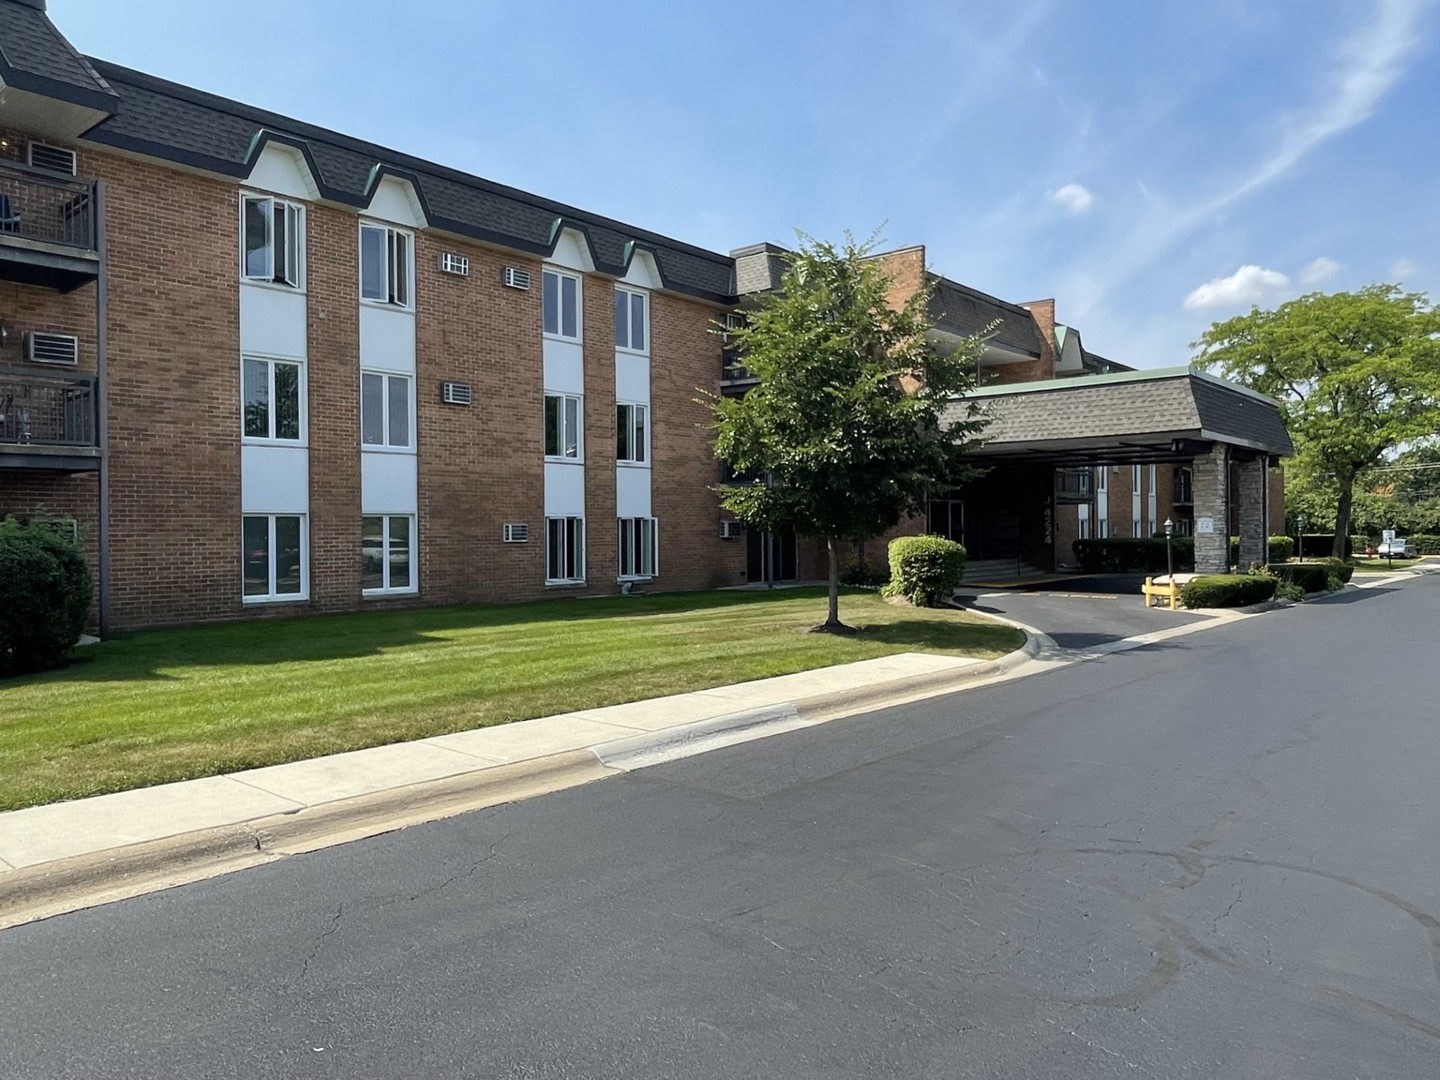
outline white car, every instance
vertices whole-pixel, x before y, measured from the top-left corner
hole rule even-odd
[[[1405,538],[1397,537],[1393,540],[1386,542],[1382,541],[1376,550],[1377,557],[1403,558],[1413,558],[1418,556],[1418,549],[1415,544]]]

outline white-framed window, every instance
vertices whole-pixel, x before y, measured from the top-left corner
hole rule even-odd
[[[656,518],[619,518],[618,554],[619,578],[624,579],[651,578],[658,572],[658,533]]]
[[[413,380],[410,376],[385,372],[363,371],[361,375],[361,430],[362,446],[366,449],[389,449],[410,450],[414,448],[413,427]]]
[[[1077,506],[1078,514],[1078,521],[1077,538],[1081,540],[1086,540],[1091,539],[1091,532],[1090,509],[1089,504],[1081,504]]]
[[[1109,470],[1104,466],[1100,466],[1096,468],[1096,488],[1097,492],[1104,493],[1108,493],[1108,478]]]
[[[242,516],[242,556],[243,600],[247,603],[256,602],[305,600],[308,596],[308,541],[305,516],[289,514],[248,514]]]
[[[305,412],[305,364],[299,360],[251,356],[243,356],[241,365],[242,383],[242,433],[244,440],[302,444],[306,435]]]
[[[1158,470],[1156,465],[1152,464],[1148,466],[1147,513],[1147,519],[1149,528],[1152,532],[1156,529],[1157,523],[1158,497],[1157,490]]]
[[[303,284],[304,252],[304,208],[297,204],[268,196],[241,195],[241,273],[244,280],[301,289]]]
[[[413,278],[413,239],[410,233],[387,226],[362,222],[360,226],[360,271],[362,300],[409,309],[412,303],[411,285]]]
[[[648,406],[640,403],[617,403],[617,462],[627,464],[645,464],[649,461],[648,444]]]
[[[580,583],[585,580],[584,543],[584,519],[579,517],[553,517],[546,519],[547,568],[546,573],[546,584]]]
[[[583,458],[583,412],[582,399],[575,395],[546,393],[544,397],[544,453],[546,457],[570,460],[579,460]]]
[[[542,273],[543,333],[547,336],[579,341],[581,336],[581,319],[580,308],[581,286],[580,277],[546,267]]]
[[[363,595],[416,593],[418,589],[415,555],[416,523],[412,515],[367,515],[362,517],[361,542],[361,582]]]
[[[649,352],[649,296],[643,292],[617,287],[615,291],[615,331],[617,348],[640,353]]]

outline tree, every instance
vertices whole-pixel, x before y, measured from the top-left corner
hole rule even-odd
[[[1397,285],[1373,284],[1355,292],[1304,295],[1267,312],[1254,307],[1249,314],[1214,324],[1191,346],[1198,349],[1197,361],[1280,401],[1297,448],[1298,466],[1335,491],[1334,555],[1341,558],[1350,529],[1357,476],[1380,464],[1403,445],[1440,430],[1440,314],[1422,293],[1403,293]]]
[[[761,296],[740,329],[731,331],[747,370],[760,382],[742,397],[712,399],[717,454],[740,480],[719,487],[721,505],[753,527],[825,539],[829,558],[829,609],[822,631],[847,631],[838,616],[838,544],[872,539],[924,508],[930,492],[962,480],[969,472],[958,457],[984,426],[972,408],[949,406],[971,388],[982,341],[975,337],[950,350],[937,347],[928,334],[928,284],[895,308],[888,301],[892,279],[870,255],[874,240],[859,245],[848,235],[840,247],[801,235],[798,250],[789,254],[780,289]]]

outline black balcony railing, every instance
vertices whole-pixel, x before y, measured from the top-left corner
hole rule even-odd
[[[742,363],[738,351],[726,348],[722,352],[722,381],[727,383],[753,381],[755,378]]]
[[[8,445],[26,445],[72,447],[97,447],[96,379],[91,376],[42,372],[27,369],[22,372],[0,371],[0,449]]]
[[[1095,493],[1095,480],[1093,468],[1083,468],[1079,469],[1061,469],[1056,472],[1056,492],[1058,500],[1078,502],[1087,501],[1093,498]]]
[[[1183,467],[1176,467],[1174,474],[1174,481],[1172,505],[1177,506],[1193,506],[1193,474],[1191,469]]]
[[[0,166],[0,246],[10,237],[60,245],[88,251],[95,250],[96,242],[94,185],[85,181],[43,176],[14,167]]]

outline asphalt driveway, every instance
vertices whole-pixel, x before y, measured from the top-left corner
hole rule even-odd
[[[1161,608],[1146,609],[1140,591],[1144,575],[1097,575],[1054,580],[1000,591],[988,586],[961,587],[956,599],[967,607],[1011,618],[1050,635],[1062,649],[1080,652],[1120,640],[1183,624],[1203,621],[1210,616]]]

